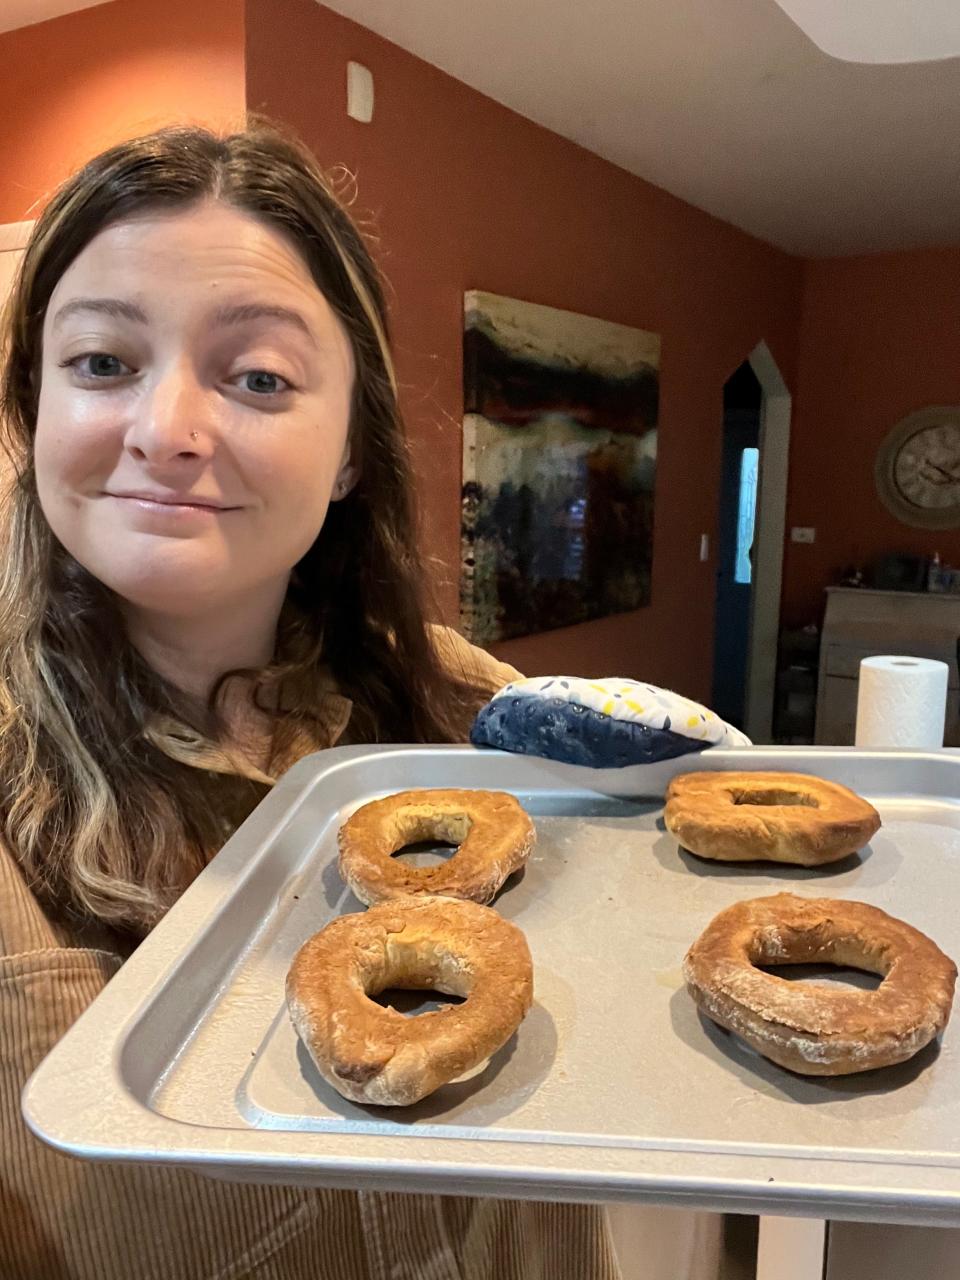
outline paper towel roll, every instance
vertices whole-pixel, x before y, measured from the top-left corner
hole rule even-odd
[[[860,668],[855,745],[865,747],[941,748],[943,744],[949,669],[944,662],[907,656],[878,656],[863,659]]]

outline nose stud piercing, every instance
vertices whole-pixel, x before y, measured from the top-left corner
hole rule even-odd
[[[190,432],[190,439],[195,442],[199,437],[199,433],[195,430]]]

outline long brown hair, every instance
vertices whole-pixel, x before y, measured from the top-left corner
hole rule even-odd
[[[112,593],[74,560],[53,536],[39,505],[31,450],[37,419],[44,316],[55,286],[78,254],[107,226],[150,212],[185,210],[203,200],[216,199],[262,220],[294,243],[351,341],[356,369],[350,431],[359,480],[347,499],[331,504],[323,529],[292,575],[274,664],[249,682],[261,708],[276,704],[263,691],[296,685],[299,699],[284,713],[323,746],[323,717],[318,690],[321,667],[330,669],[341,692],[354,702],[349,734],[354,741],[449,741],[460,737],[483,694],[442,668],[430,639],[424,597],[426,576],[416,543],[411,477],[389,349],[382,283],[362,235],[306,147],[266,122],[223,137],[199,128],[170,128],[115,146],[94,158],[54,194],[36,224],[7,307],[0,401],[4,443],[14,465],[0,564],[0,818],[3,834],[36,891],[54,906],[137,929],[151,926],[222,843],[236,815],[243,816],[262,793],[240,778],[226,780],[181,762],[185,737],[209,743],[220,730],[215,707],[227,675],[213,692],[209,708],[195,708],[148,667],[128,640]]]

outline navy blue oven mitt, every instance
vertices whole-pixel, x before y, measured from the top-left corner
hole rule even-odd
[[[636,681],[617,678],[590,679],[554,676],[521,679],[505,686],[477,714],[471,732],[471,743],[598,769],[657,762],[702,751],[709,746],[734,747],[750,746],[750,739],[699,704],[670,691]]]

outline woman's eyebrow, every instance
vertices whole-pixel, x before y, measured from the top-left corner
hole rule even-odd
[[[221,306],[213,315],[214,324],[222,326],[235,325],[263,319],[276,320],[290,325],[300,330],[314,345],[318,345],[316,338],[306,319],[295,309],[279,304],[267,304],[251,303]]]
[[[140,306],[131,302],[114,298],[85,298],[81,297],[68,302],[57,311],[52,327],[57,328],[70,316],[79,313],[87,313],[102,314],[143,324],[148,323],[147,315]]]
[[[213,324],[220,327],[242,324],[264,319],[272,320],[287,324],[298,329],[315,345],[319,345],[314,334],[305,318],[295,309],[278,304],[242,303],[221,306],[213,315]],[[81,297],[67,302],[57,311],[53,324],[54,328],[60,327],[72,314],[91,313],[105,315],[141,324],[148,324],[148,316],[138,304],[126,300],[114,298],[87,298]]]

